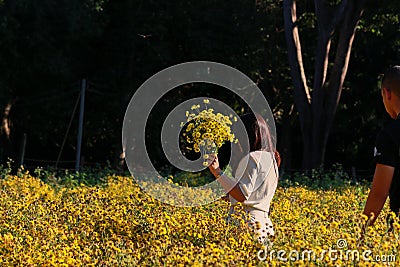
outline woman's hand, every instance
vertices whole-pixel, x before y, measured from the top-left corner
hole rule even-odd
[[[209,165],[209,169],[212,174],[216,177],[221,173],[221,171],[219,163],[217,154],[211,154],[207,160],[207,161]]]

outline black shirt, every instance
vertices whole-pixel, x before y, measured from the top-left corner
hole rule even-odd
[[[374,151],[374,156],[376,163],[391,166],[395,168],[395,170],[390,189],[389,195],[390,203],[390,207],[393,212],[398,213],[400,209],[400,113],[396,120],[389,122],[381,131],[377,136]]]

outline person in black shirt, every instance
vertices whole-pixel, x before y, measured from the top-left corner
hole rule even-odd
[[[370,224],[373,224],[381,211],[385,203],[388,196],[390,200],[390,207],[393,212],[399,215],[400,203],[400,66],[393,66],[385,72],[381,88],[381,93],[384,105],[387,112],[393,120],[385,126],[377,136],[374,151],[374,156],[376,163],[375,173],[373,178],[372,187],[368,196],[364,210],[364,214],[370,218]]]

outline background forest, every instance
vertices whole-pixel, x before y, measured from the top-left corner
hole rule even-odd
[[[148,0],[123,0],[119,1],[97,0],[0,0],[0,164],[11,158],[17,163],[20,156],[24,137],[26,133],[25,165],[29,167],[42,166],[54,166],[62,146],[80,89],[82,78],[87,80],[82,153],[87,167],[96,164],[116,166],[120,165],[122,120],[129,101],[137,88],[152,75],[165,68],[182,62],[202,60],[219,62],[236,68],[253,79],[264,93],[274,113],[277,125],[278,147],[283,159],[282,170],[290,171],[302,169],[303,144],[300,130],[299,115],[294,99],[294,89],[288,59],[282,1],[268,0],[255,1],[243,0],[230,1],[224,0],[176,0],[170,1]],[[373,151],[375,136],[388,118],[382,105],[379,88],[381,75],[388,66],[400,63],[400,0],[383,0],[379,1],[366,1],[364,12],[358,25],[351,53],[351,57],[339,104],[329,136],[324,164],[328,169],[335,163],[343,164],[344,169],[371,170],[373,166]],[[167,162],[158,143],[162,121],[177,103],[193,97],[208,96],[224,101],[239,113],[244,112],[239,99],[234,98],[223,88],[210,88],[205,85],[194,84],[176,88],[157,104],[151,115],[148,128],[149,152],[154,163],[161,169]],[[318,32],[314,1],[297,2],[297,23],[300,33],[305,71],[312,80]],[[72,168],[75,160],[78,116],[75,112],[60,159],[60,168]],[[338,42],[333,35],[332,43]]]

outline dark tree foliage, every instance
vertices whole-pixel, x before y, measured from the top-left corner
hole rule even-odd
[[[0,157],[3,164],[9,157],[18,160],[23,133],[27,133],[26,162],[28,166],[53,165],[60,150],[79,92],[81,78],[87,78],[88,84],[84,129],[83,155],[87,164],[94,163],[118,165],[121,152],[121,135],[122,121],[127,104],[137,88],[147,79],[164,68],[187,61],[204,60],[220,62],[239,69],[255,81],[266,96],[275,115],[278,133],[278,146],[283,158],[282,169],[300,168],[302,160],[302,143],[298,113],[294,107],[293,88],[287,56],[283,18],[282,2],[274,0],[252,1],[247,0],[231,1],[206,0],[202,1],[183,0],[171,1],[150,0],[146,1],[74,0],[0,0]],[[374,137],[386,117],[380,101],[378,87],[379,75],[389,64],[399,64],[399,1],[368,1],[353,46],[352,56],[338,109],[328,142],[325,164],[341,163],[347,167],[370,168]],[[159,143],[161,121],[176,104],[191,97],[208,96],[223,100],[240,113],[244,111],[242,102],[222,88],[206,85],[190,84],[175,89],[161,99],[151,114],[148,126],[149,153],[158,168],[167,164]],[[301,29],[306,71],[313,69],[316,31],[313,1],[299,3]],[[78,119],[76,113],[60,160],[74,160]],[[36,162],[28,159],[43,159],[47,162]],[[73,167],[65,163],[60,167]]]

